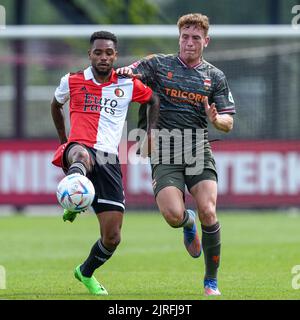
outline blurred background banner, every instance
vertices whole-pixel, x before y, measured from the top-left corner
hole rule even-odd
[[[53,152],[59,144],[54,140],[42,140],[36,141],[22,140],[8,140],[0,142],[0,204],[10,204],[18,206],[24,206],[32,204],[56,204],[56,189],[58,182],[63,178],[63,172],[51,164]]]
[[[225,135],[209,127],[209,140],[220,139],[213,146],[219,171],[219,206],[228,208],[251,207],[281,207],[300,206],[300,122],[300,34],[297,1],[289,0],[262,0],[244,1],[232,0],[216,1],[143,0],[85,1],[26,0],[6,1],[0,4],[4,10],[6,28],[0,28],[0,204],[17,205],[55,203],[55,191],[57,183],[62,176],[61,171],[51,165],[51,157],[58,143],[50,112],[50,102],[61,77],[67,73],[85,68],[89,65],[87,53],[90,33],[103,29],[114,32],[119,38],[119,57],[116,67],[130,64],[144,56],[154,53],[176,53],[178,49],[178,34],[176,23],[179,16],[191,12],[200,12],[209,16],[211,25],[211,41],[204,54],[205,59],[219,68],[226,74],[237,108],[234,130]],[[126,188],[127,204],[129,208],[146,208],[155,207],[151,184],[150,168],[146,165],[128,165],[123,167],[124,183]],[[137,126],[138,106],[131,106],[127,118],[128,131]]]
[[[300,141],[284,141],[270,140],[263,143],[259,140],[248,140],[238,141],[230,141],[214,142],[213,148],[217,164],[219,176],[219,199],[218,206],[222,208],[273,208],[277,206],[300,206]],[[10,140],[0,141],[0,204],[9,204],[17,206],[24,206],[34,204],[56,204],[55,192],[58,183],[64,176],[61,170],[51,164],[54,151],[58,144],[55,140],[36,140],[32,141]],[[151,209],[155,206],[151,181],[151,172],[149,164],[140,164],[134,159],[132,143],[124,143],[125,147],[120,148],[128,153],[128,161],[122,164],[123,179],[125,190],[127,207],[133,209]],[[189,205],[193,202],[189,195],[186,200]]]

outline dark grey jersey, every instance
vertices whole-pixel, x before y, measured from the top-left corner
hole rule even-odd
[[[160,112],[160,116],[158,125],[160,129],[165,128],[170,130],[175,129],[196,129],[200,128],[205,130],[205,137],[207,140],[207,118],[202,101],[203,96],[208,96],[209,105],[214,102],[219,114],[235,114],[235,105],[225,76],[223,72],[204,60],[201,64],[192,68],[188,67],[177,55],[171,54],[167,55],[161,54],[156,55],[152,55],[134,63],[130,66],[135,73],[139,73],[143,75],[142,81],[153,89],[159,95],[161,103]],[[141,106],[139,117],[139,127],[145,129],[146,127],[146,110],[145,106]]]

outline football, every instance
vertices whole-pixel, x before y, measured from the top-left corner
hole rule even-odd
[[[58,201],[63,208],[72,211],[76,212],[80,212],[87,209],[92,203],[94,199],[95,195],[95,190],[93,185],[91,181],[86,177],[77,173],[66,176],[62,179],[58,185],[56,194]]]

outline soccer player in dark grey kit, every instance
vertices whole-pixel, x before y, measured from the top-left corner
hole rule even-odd
[[[233,127],[233,115],[235,111],[235,105],[224,73],[203,59],[202,54],[210,39],[208,35],[209,21],[207,16],[197,13],[192,13],[180,17],[177,23],[179,30],[179,53],[166,55],[162,54],[152,55],[134,63],[131,66],[117,69],[117,73],[131,75],[132,73],[139,74],[143,82],[150,86],[160,97],[161,104],[158,128],[170,131],[177,128],[183,132],[187,129],[191,129],[192,150],[197,149],[196,132],[202,131],[203,135],[202,144],[204,159],[202,169],[198,173],[188,174],[188,170],[193,166],[183,160],[181,164],[173,163],[167,164],[160,162],[155,164],[151,161],[154,192],[157,204],[162,214],[169,225],[175,228],[183,228],[185,246],[190,255],[195,258],[199,257],[203,248],[205,262],[204,295],[220,295],[217,280],[217,273],[220,261],[221,244],[220,235],[220,225],[218,221],[216,212],[217,190],[217,173],[214,159],[208,139],[207,121],[210,121],[215,128],[224,132],[229,132]],[[200,241],[196,225],[195,213],[191,210],[185,208],[184,193],[186,185],[196,203],[202,230],[202,241]],[[147,121],[147,105],[142,105],[139,112],[139,127],[144,128]],[[164,147],[163,143],[160,148]]]

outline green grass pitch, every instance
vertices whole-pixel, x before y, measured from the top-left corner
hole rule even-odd
[[[199,259],[192,259],[185,250],[182,239],[182,230],[170,228],[158,213],[127,212],[124,218],[121,244],[112,258],[94,274],[110,293],[108,297],[96,297],[89,295],[84,287],[73,276],[73,268],[85,259],[91,247],[99,236],[97,218],[91,214],[85,214],[78,217],[74,223],[63,222],[61,216],[53,217],[44,217],[12,216],[0,218],[0,264],[6,269],[6,289],[0,289],[0,299],[63,299],[72,300],[77,299],[134,300],[204,300],[202,284],[204,268],[203,254]],[[247,212],[235,213],[223,212],[218,215],[222,228],[222,253],[219,274],[219,287],[223,296],[214,299],[229,300],[244,299],[248,300],[277,299],[281,300],[299,299],[300,291],[292,288],[292,269],[294,265],[300,265],[300,215],[266,212],[261,214]]]

